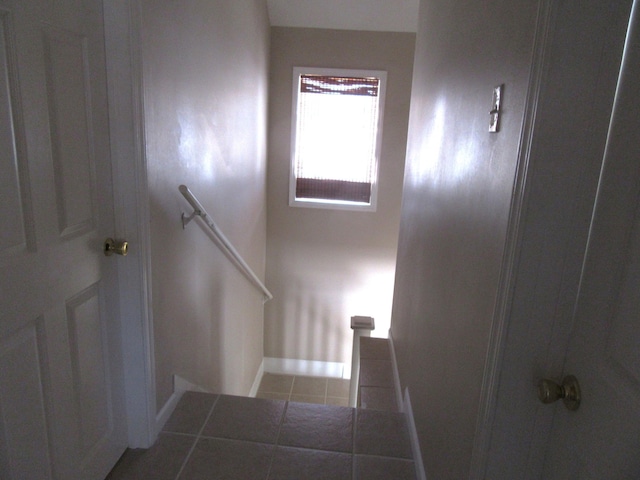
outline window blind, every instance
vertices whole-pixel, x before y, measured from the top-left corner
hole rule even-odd
[[[304,74],[299,77],[295,156],[295,194],[297,199],[322,199],[332,201],[367,203],[371,200],[372,186],[376,180],[376,153],[378,126],[380,79],[371,77],[350,77]]]

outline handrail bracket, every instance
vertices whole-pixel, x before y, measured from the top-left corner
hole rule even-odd
[[[196,209],[195,208],[191,215],[188,216],[183,212],[181,216],[183,229],[185,229],[188,224],[197,216],[201,215],[201,211]]]

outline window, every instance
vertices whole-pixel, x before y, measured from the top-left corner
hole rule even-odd
[[[295,67],[294,80],[292,123],[292,155],[290,185],[290,206],[376,211],[378,162],[381,141],[386,72],[376,71],[321,69]]]

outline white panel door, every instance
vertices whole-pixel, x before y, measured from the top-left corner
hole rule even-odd
[[[126,447],[122,363],[119,338],[116,262],[125,260],[102,255],[103,239],[114,235],[103,31],[101,2],[96,0],[0,0],[0,457],[0,479],[102,479]]]
[[[582,403],[576,412],[567,411],[560,402],[556,405],[552,432],[548,444],[543,479],[640,479],[640,109],[640,5],[636,0],[624,57],[588,246],[574,318],[574,328],[565,363],[564,372],[578,377],[582,391]]]

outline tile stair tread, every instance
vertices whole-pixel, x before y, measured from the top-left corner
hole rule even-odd
[[[395,396],[395,392],[389,343],[388,339],[365,337],[360,337],[360,369],[358,389],[358,406],[363,408],[395,412],[399,411]]]
[[[183,473],[189,474],[205,472],[219,463],[218,451],[242,452],[244,447],[261,468],[268,465],[272,456],[277,455],[276,467],[267,480],[288,474],[279,470],[287,466],[278,462],[293,455],[306,463],[310,457],[320,466],[342,459],[336,468],[344,470],[347,479],[352,464],[356,480],[368,478],[374,473],[390,478],[414,480],[415,476],[408,436],[405,415],[399,412],[396,403],[388,339],[361,337],[361,379],[365,379],[367,385],[359,384],[359,403],[364,388],[369,408],[355,408],[297,403],[293,401],[246,398],[236,401],[237,397],[227,395],[186,393],[163,431],[157,444],[145,452],[128,450],[123,458],[125,462],[114,469],[107,480],[121,480],[144,477],[146,469],[164,469],[163,473],[173,475],[177,466],[167,469],[165,465],[172,460],[166,446],[171,441],[183,441],[185,448],[176,450],[175,455],[184,455]],[[278,436],[267,434],[260,438],[244,437],[213,415],[218,402],[228,408],[248,409],[249,416],[271,405],[282,404]],[[317,440],[306,442],[291,429],[292,422],[287,423],[287,412],[290,406],[292,414],[296,413],[299,420],[307,409],[312,420],[306,419],[304,429],[317,429]],[[217,467],[228,470],[259,468],[253,465],[237,464],[241,456]],[[202,432],[193,424],[211,418],[209,425],[202,424]],[[195,454],[187,453],[189,442],[196,442]],[[345,438],[334,442],[326,440],[335,433]],[[271,414],[279,412],[278,408],[267,408]],[[270,380],[275,385],[282,380],[275,377]],[[228,438],[215,437],[221,431]],[[326,421],[334,412],[334,422]],[[242,440],[228,439],[238,435]],[[282,431],[285,444],[280,443]],[[202,411],[209,409],[208,416]],[[284,386],[291,390],[292,384]],[[351,409],[351,415],[344,414]],[[214,426],[217,420],[221,426]]]

